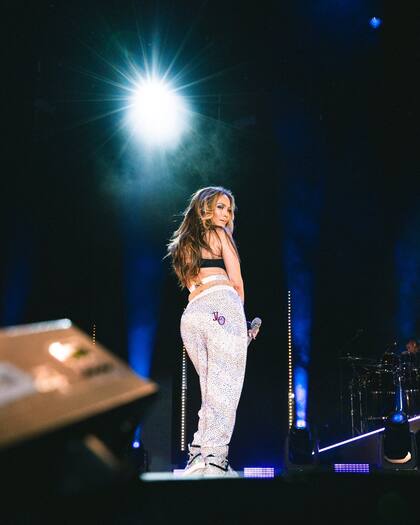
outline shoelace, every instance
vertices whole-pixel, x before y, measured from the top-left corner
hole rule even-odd
[[[189,450],[189,454],[187,464],[190,465],[194,460],[196,458],[200,456],[201,456],[201,452],[191,450],[191,447]]]
[[[220,468],[221,470],[228,471],[229,469],[229,463],[227,459],[225,458],[219,463],[214,463],[211,461],[208,463],[211,465]],[[215,458],[215,456],[213,455],[209,455],[208,458]]]

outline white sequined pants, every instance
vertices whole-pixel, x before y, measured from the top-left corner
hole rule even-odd
[[[185,348],[199,376],[201,395],[201,407],[198,414],[199,420],[192,444],[200,447],[204,457],[212,454],[217,457],[226,458],[236,418],[236,412],[242,389],[245,372],[247,352],[247,328],[243,305],[239,296],[232,287],[225,285],[217,285],[202,292],[188,304],[181,318],[181,334]]]

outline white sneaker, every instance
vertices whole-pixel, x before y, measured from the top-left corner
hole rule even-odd
[[[211,456],[206,457],[206,466],[203,473],[203,477],[210,478],[217,478],[224,477],[239,478],[239,474],[234,470],[230,466],[227,459],[219,460],[215,457]]]
[[[198,476],[202,474],[206,466],[203,458],[201,452],[197,451],[201,448],[193,445],[188,445],[189,451],[189,456],[186,467],[180,474],[181,477],[190,476]]]

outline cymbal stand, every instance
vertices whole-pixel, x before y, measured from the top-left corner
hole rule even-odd
[[[350,381],[349,392],[350,390],[350,408],[351,428],[351,434],[353,438],[356,434],[355,429],[355,425],[354,414],[355,416],[354,407],[354,379],[353,377]]]
[[[365,432],[364,425],[363,409],[362,396],[362,392],[359,384],[358,394],[359,402],[359,422],[360,426],[359,430],[359,434],[363,434]]]
[[[363,329],[358,329],[342,346],[338,348],[338,355],[340,363],[339,370],[339,398],[340,420],[340,424],[343,425],[344,423],[344,415],[343,384],[343,372],[342,365],[341,361],[343,357],[343,351],[348,350],[351,344],[358,340],[364,331]],[[353,392],[353,388],[354,387],[350,386],[350,396],[351,426],[353,436],[354,428],[354,411]],[[355,367],[353,362],[352,366],[353,370],[353,377],[355,373]]]
[[[394,375],[395,395],[395,411],[402,411],[406,412],[406,395],[404,387],[402,385],[402,369],[400,364],[394,369]]]
[[[362,398],[362,394],[359,383],[359,388],[357,388],[357,398],[355,390],[355,384],[358,378],[354,363],[352,367],[353,376],[349,383],[350,403],[350,410],[351,430],[352,438],[363,433],[363,417]],[[356,398],[358,403],[357,418],[356,417],[356,411],[355,402]]]

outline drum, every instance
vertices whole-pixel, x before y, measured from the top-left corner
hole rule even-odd
[[[385,419],[393,410],[395,405],[395,392],[394,375],[393,371],[387,369],[380,366],[368,372],[366,379],[366,385],[364,394],[365,416],[367,420]]]
[[[406,410],[409,416],[420,414],[420,371],[418,358],[417,354],[412,354],[404,351],[401,355],[401,364],[400,369],[401,383],[404,390],[406,405]]]
[[[382,368],[388,371],[393,370],[399,365],[399,356],[396,354],[391,352],[387,352],[383,354],[383,355],[380,362]]]
[[[394,372],[381,367],[376,367],[378,368],[372,370],[367,373],[366,378],[366,388],[371,392],[376,394],[378,393],[391,392],[391,393],[395,392],[394,376]]]
[[[405,396],[405,400],[406,412],[409,417],[414,416],[420,414],[420,389],[412,389],[410,390],[405,390],[404,392]]]

